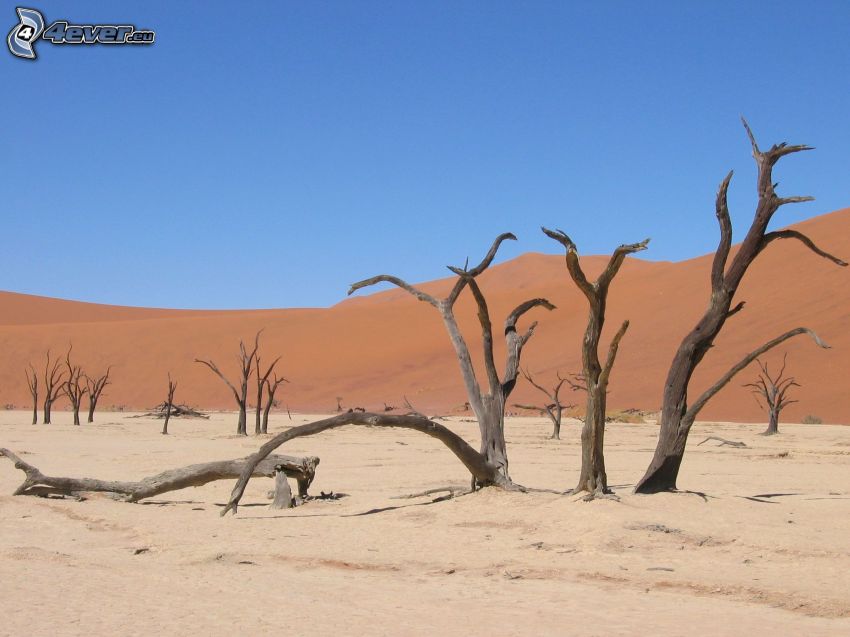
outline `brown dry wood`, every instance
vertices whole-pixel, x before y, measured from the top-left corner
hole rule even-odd
[[[88,478],[76,478],[47,476],[8,449],[0,448],[0,455],[9,458],[15,466],[26,474],[26,480],[15,490],[14,495],[71,495],[88,492],[104,492],[114,494],[129,502],[134,502],[184,488],[201,486],[213,481],[240,477],[253,457],[196,464],[170,470],[136,481],[110,481]],[[299,486],[299,494],[303,497],[314,478],[319,459],[315,457],[300,458],[281,455],[271,455],[261,462],[251,464],[251,475],[269,477],[274,477],[277,466],[281,466],[286,474],[296,479]]]
[[[28,387],[30,393],[33,401],[33,409],[32,424],[36,426],[38,415],[38,376],[36,371],[32,364],[29,364],[29,369],[25,369],[25,373]]]
[[[237,435],[247,435],[247,401],[248,381],[252,371],[253,363],[259,347],[259,339],[262,329],[256,333],[253,351],[249,353],[245,346],[244,341],[240,340],[239,346],[240,352],[239,356],[240,370],[240,388],[237,392],[236,387],[231,383],[212,360],[194,359],[196,363],[204,364],[223,381],[232,391],[238,407]]]
[[[111,384],[110,379],[111,366],[108,366],[105,374],[96,378],[92,378],[86,375],[85,378],[87,386],[89,401],[89,405],[87,422],[94,423],[94,415],[98,402],[103,391],[108,384]]]
[[[761,371],[756,381],[743,386],[751,388],[758,404],[769,413],[769,425],[762,435],[773,435],[778,434],[778,425],[780,412],[788,405],[799,401],[787,398],[787,392],[793,387],[801,387],[793,377],[784,377],[787,360],[787,352],[783,357],[782,365],[777,375],[773,376],[770,372],[767,364],[755,359]]]
[[[76,427],[80,425],[79,411],[84,397],[88,390],[84,385],[84,374],[81,367],[71,363],[71,354],[73,346],[71,345],[66,355],[65,363],[68,373],[68,377],[65,381],[63,393],[68,397],[71,404],[73,417],[73,423]]]
[[[268,426],[269,414],[273,406],[275,406],[275,395],[279,385],[285,382],[289,382],[285,377],[278,378],[275,372],[274,381],[266,379],[266,387],[267,401],[263,410],[261,430],[261,433],[268,433]],[[289,418],[291,419],[291,414],[289,414]]]
[[[696,445],[699,446],[703,444],[708,441],[712,440],[719,441],[721,444],[718,446],[730,446],[738,448],[743,448],[748,446],[744,442],[728,440],[717,436],[709,436]]]
[[[255,361],[257,380],[257,398],[255,410],[255,435],[262,433],[267,433],[267,428],[264,429],[262,416],[263,406],[263,393],[268,383],[268,379],[281,357],[276,358],[267,369],[265,373],[261,375],[260,364],[260,356],[256,355]],[[267,426],[267,417],[265,422]]]
[[[582,432],[582,463],[578,483],[574,489],[574,493],[585,491],[592,495],[603,495],[610,492],[608,485],[604,459],[604,437],[606,417],[607,388],[619,345],[629,326],[629,322],[625,320],[611,341],[604,366],[599,360],[599,349],[610,285],[628,255],[646,249],[650,238],[638,243],[621,245],[612,254],[605,268],[593,284],[588,280],[580,264],[575,243],[561,230],[553,231],[542,227],[544,234],[563,245],[566,252],[565,256],[568,273],[575,284],[587,299],[589,306],[588,322],[582,345],[582,373],[587,393],[587,407]]]
[[[46,361],[44,375],[44,383],[45,393],[43,405],[43,413],[42,424],[51,424],[51,415],[52,405],[62,393],[64,388],[64,370],[60,370],[60,360],[57,358],[51,366],[50,350],[48,348],[46,356]]]
[[[581,385],[567,377],[562,377],[559,371],[556,372],[557,381],[552,390],[547,389],[535,381],[529,371],[526,369],[521,371],[524,378],[534,387],[546,396],[550,402],[542,406],[532,406],[517,404],[513,404],[517,408],[538,410],[541,414],[546,413],[553,424],[553,431],[549,439],[560,439],[560,432],[563,410],[575,407],[575,404],[562,404],[559,397],[560,391],[565,383],[574,391],[581,389],[586,391],[586,386]]]
[[[329,418],[294,427],[273,437],[249,458],[233,490],[228,504],[220,515],[224,515],[229,511],[236,512],[246,486],[252,475],[255,466],[263,461],[270,453],[289,440],[318,434],[327,430],[349,425],[411,429],[438,439],[457,456],[478,483],[496,485],[509,490],[523,490],[502,475],[499,466],[491,463],[455,433],[443,426],[420,416],[407,416],[356,412],[352,411]]]
[[[177,384],[174,380],[173,382],[169,371],[168,376],[168,391],[165,403],[165,412],[163,428],[161,432],[164,436],[168,434],[168,424],[172,414],[173,404],[173,400]]]
[[[538,306],[551,310],[555,308],[547,299],[537,298],[520,304],[509,314],[505,322],[506,355],[504,376],[499,378],[494,359],[492,327],[486,301],[475,279],[490,266],[501,244],[507,240],[517,240],[512,233],[504,233],[497,237],[480,263],[474,267],[448,267],[458,277],[447,297],[440,299],[418,289],[397,277],[389,275],[380,275],[353,284],[348,293],[382,282],[390,283],[406,291],[418,299],[431,305],[439,311],[457,358],[470,405],[478,421],[481,439],[480,454],[487,463],[497,466],[503,481],[510,482],[507,452],[504,434],[504,421],[507,399],[514,387],[517,379],[522,348],[533,334],[536,326],[536,321],[522,334],[517,332],[516,323],[523,314]],[[477,305],[482,337],[484,364],[488,382],[488,392],[482,391],[475,373],[468,346],[461,332],[454,314],[455,301],[466,287],[470,288]]]
[[[674,490],[686,447],[687,437],[699,411],[734,375],[762,353],[798,334],[808,333],[820,347],[826,347],[812,330],[801,327],[790,331],[770,341],[745,357],[692,404],[688,404],[689,386],[693,373],[713,344],[728,318],[744,309],[743,301],[731,306],[735,294],[747,270],[758,255],[773,241],[781,239],[796,239],[816,254],[842,267],[847,266],[846,262],[820,249],[806,236],[796,230],[767,231],[768,225],[778,209],[785,204],[811,201],[812,197],[779,197],[776,193],[772,173],[773,167],[783,156],[812,149],[804,145],[776,144],[766,151],[760,149],[747,122],[742,120],[751,145],[758,171],[757,184],[758,199],[752,224],[733,259],[728,263],[732,241],[732,226],[726,197],[733,172],[728,173],[720,185],[715,202],[715,211],[720,229],[720,241],[711,268],[711,293],[708,308],[691,332],[684,337],[672,361],[664,387],[659,437],[655,452],[646,473],[634,489],[638,493],[653,493]]]

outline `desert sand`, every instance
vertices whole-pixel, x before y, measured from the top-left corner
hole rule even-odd
[[[610,424],[606,437],[609,480],[621,500],[584,501],[561,493],[578,477],[579,443],[576,422],[565,423],[561,441],[547,440],[549,425],[539,418],[512,418],[506,423],[513,479],[540,492],[510,493],[490,489],[434,503],[435,495],[406,499],[402,496],[448,485],[467,486],[466,470],[438,441],[414,432],[349,427],[293,441],[279,452],[322,457],[311,492],[344,493],[342,499],[315,501],[288,511],[270,511],[266,494],[273,481],[260,478],[251,481],[237,516],[218,517],[233,485],[228,480],[168,494],[134,505],[95,495],[83,501],[10,496],[24,475],[0,458],[0,635],[366,634],[375,635],[850,635],[850,427],[782,424],[780,436],[758,436],[764,426],[710,422],[696,424],[679,482],[682,493],[635,497],[629,490],[649,462],[658,428],[651,424]],[[27,411],[0,412],[0,443],[48,474],[132,480],[189,463],[245,456],[268,437],[234,437],[234,413],[215,413],[210,420],[172,420],[169,437],[158,434],[162,421],[104,412],[93,425],[71,426],[68,412],[56,413],[56,424],[31,426]],[[269,429],[274,433],[319,416],[275,414]],[[476,446],[477,426],[455,417],[447,424]],[[709,434],[744,442],[742,449],[697,443]]]
[[[351,298],[329,308],[238,311],[189,311],[112,307],[0,292],[0,404],[23,408],[30,403],[23,373],[29,362],[42,369],[47,348],[60,355],[73,343],[76,361],[95,376],[113,364],[113,380],[100,405],[144,409],[163,401],[169,370],[180,383],[176,400],[208,408],[235,409],[228,387],[192,359],[211,358],[233,377],[239,339],[249,340],[263,327],[262,350],[266,362],[282,355],[279,371],[291,381],[279,395],[281,402],[298,411],[333,411],[340,395],[345,406],[381,410],[385,402],[400,407],[405,395],[421,410],[453,411],[467,400],[449,340],[436,310],[397,289]],[[850,371],[850,331],[846,330],[850,309],[850,271],[814,255],[798,241],[774,241],[748,272],[735,300],[746,300],[746,308],[731,320],[696,373],[692,390],[699,393],[745,354],[767,340],[799,325],[814,328],[833,349],[818,350],[808,338],[795,338],[765,357],[774,364],[788,352],[788,371],[800,384],[786,417],[799,421],[811,413],[827,423],[850,423],[850,394],[845,387]],[[711,255],[675,263],[628,258],[611,289],[603,347],[624,318],[632,321],[611,379],[609,408],[635,408],[650,412],[660,409],[662,384],[676,347],[706,308]],[[544,383],[553,379],[558,368],[564,373],[580,371],[580,343],[586,324],[587,304],[567,275],[563,255],[526,254],[489,268],[479,279],[497,326],[514,306],[529,298],[548,297],[558,308],[554,311],[533,310],[520,326],[539,320],[539,329],[524,351],[522,362]],[[702,412],[704,418],[756,422],[765,417],[744,385],[756,376],[752,368],[723,390]],[[850,260],[850,208],[793,225],[831,253]],[[463,294],[457,310],[474,356],[480,356],[479,329],[469,294]],[[538,399],[534,390],[522,380],[510,400],[521,404]],[[340,276],[340,300],[351,282],[379,272],[358,272],[354,262],[349,273]],[[593,277],[608,257],[583,257],[587,273]],[[445,290],[451,281],[443,279],[421,285],[430,292]],[[385,273],[404,275],[404,264],[386,263]],[[286,306],[288,299],[271,296],[268,303]],[[433,263],[435,273],[445,272],[443,263]],[[497,338],[497,361],[504,342]],[[625,242],[644,237],[616,237]],[[653,245],[643,254],[652,259]]]

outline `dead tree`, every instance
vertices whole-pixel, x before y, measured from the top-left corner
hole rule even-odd
[[[85,375],[85,380],[87,385],[88,401],[89,402],[87,423],[94,423],[94,415],[100,396],[107,385],[111,384],[109,379],[111,366],[109,366],[105,374],[95,379]]]
[[[205,365],[221,379],[232,391],[238,407],[237,435],[247,435],[247,394],[249,378],[252,372],[253,363],[259,346],[259,330],[255,337],[255,343],[252,351],[248,352],[242,340],[239,344],[240,352],[239,356],[240,372],[240,386],[239,390],[229,381],[212,360],[193,359],[195,362]]]
[[[447,298],[439,299],[416,288],[395,276],[381,275],[353,284],[348,293],[382,282],[390,283],[403,289],[418,299],[431,305],[439,311],[447,330],[460,366],[468,398],[478,421],[481,437],[481,453],[488,463],[495,465],[504,479],[509,482],[508,461],[504,432],[504,420],[507,398],[515,387],[522,349],[535,330],[535,321],[523,335],[517,332],[516,323],[523,314],[536,307],[540,306],[550,310],[555,308],[548,300],[540,298],[530,300],[517,306],[508,316],[505,322],[506,356],[504,377],[499,378],[494,358],[492,326],[486,301],[475,279],[490,266],[501,243],[506,240],[517,240],[513,234],[505,233],[496,238],[484,259],[474,268],[448,267],[458,278]],[[482,334],[484,366],[488,383],[488,391],[484,394],[478,382],[467,345],[457,323],[454,313],[454,305],[461,292],[468,286],[475,300]]]
[[[769,425],[762,435],[771,435],[778,434],[779,413],[788,405],[799,401],[786,398],[789,388],[800,386],[793,377],[784,377],[787,358],[787,352],[783,357],[782,365],[778,373],[775,377],[770,374],[768,366],[756,358],[756,362],[762,371],[755,382],[746,384],[743,386],[751,388],[758,404],[769,413]]]
[[[38,391],[38,377],[35,368],[30,364],[28,370],[25,370],[25,374],[27,379],[27,385],[33,401],[33,409],[32,424],[37,425]]]
[[[65,495],[74,496],[82,493],[95,492],[109,493],[127,502],[135,502],[184,488],[201,486],[213,481],[237,478],[251,458],[208,462],[165,471],[156,475],[147,477],[137,482],[47,476],[9,450],[0,448],[0,457],[5,456],[13,462],[16,468],[22,470],[26,476],[25,480],[12,495],[46,496],[51,495]],[[302,458],[280,455],[273,455],[252,466],[252,476],[275,477],[280,470],[297,481],[301,498],[308,496],[307,490],[314,479],[319,457],[306,457]]]
[[[51,424],[51,413],[52,405],[62,393],[64,388],[64,370],[60,369],[60,360],[56,359],[51,366],[50,353],[48,349],[44,375],[44,385],[45,393],[43,407],[43,424]]]
[[[782,239],[796,239],[816,254],[840,266],[847,266],[846,262],[818,248],[809,237],[796,230],[766,231],[775,211],[785,204],[810,201],[813,197],[781,197],[776,194],[772,174],[773,167],[783,156],[811,149],[804,145],[777,144],[766,151],[760,150],[747,122],[743,121],[758,169],[757,187],[758,200],[752,224],[734,257],[728,263],[732,241],[732,228],[727,201],[727,194],[732,172],[720,184],[715,207],[721,236],[711,269],[711,293],[708,308],[694,328],[683,340],[672,361],[664,387],[659,438],[655,452],[647,471],[636,487],[636,493],[652,493],[675,490],[689,432],[698,414],[707,402],[731,380],[734,375],[763,353],[797,335],[808,333],[819,346],[827,347],[812,330],[800,326],[771,340],[747,355],[692,403],[688,405],[688,392],[692,374],[710,348],[728,319],[745,307],[742,301],[732,307],[733,298],[744,275],[757,256],[774,241]]]
[[[540,407],[515,404],[516,407],[527,409],[534,409],[547,414],[553,424],[553,431],[550,439],[560,440],[560,432],[563,410],[574,407],[574,404],[562,404],[559,397],[562,387],[566,384],[574,391],[585,388],[573,380],[561,376],[560,372],[556,372],[557,381],[552,390],[547,389],[535,381],[528,370],[521,370],[523,376],[531,385],[537,389],[547,397],[549,402]]]
[[[280,358],[275,359],[267,369],[265,373],[261,375],[260,364],[260,355],[255,356],[255,362],[257,378],[257,397],[256,408],[255,435],[266,432],[263,427],[263,421],[261,417],[261,412],[263,409],[263,396],[264,390],[268,382],[268,379]],[[267,417],[265,422],[267,426]]]
[[[605,269],[593,283],[588,280],[580,265],[576,247],[573,241],[561,230],[554,231],[543,228],[545,234],[563,245],[566,251],[566,265],[571,278],[589,302],[588,323],[582,345],[583,376],[587,392],[587,404],[586,415],[582,431],[582,463],[579,481],[573,492],[587,491],[591,495],[601,495],[609,492],[604,461],[604,436],[606,416],[607,388],[619,345],[629,326],[629,322],[625,320],[611,341],[604,366],[600,363],[599,350],[601,334],[604,325],[608,291],[611,283],[618,272],[627,255],[647,249],[649,238],[639,243],[621,245],[613,253]]]
[[[168,434],[168,425],[172,412],[174,395],[177,385],[176,381],[173,381],[169,371],[168,376],[168,388],[167,397],[165,403],[165,412],[163,428],[161,432],[164,436]]]
[[[87,392],[87,387],[84,386],[84,375],[81,367],[77,365],[72,365],[71,359],[72,345],[67,352],[65,362],[68,373],[68,377],[65,381],[64,392],[71,404],[73,416],[73,425],[80,426],[79,410],[83,399]]]
[[[335,398],[337,402],[336,411],[337,413],[341,413],[343,410],[343,408],[341,404],[342,397],[339,396]]]
[[[264,434],[268,432],[268,423],[270,410],[276,405],[275,394],[279,386],[280,385],[285,382],[289,382],[285,377],[278,378],[275,373],[273,381],[267,378],[266,381],[266,387],[267,401],[263,410],[261,432]]]

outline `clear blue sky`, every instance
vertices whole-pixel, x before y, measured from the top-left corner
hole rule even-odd
[[[738,238],[748,222],[754,201],[753,162],[738,116],[747,116],[762,146],[784,140],[816,146],[818,150],[785,160],[777,172],[781,194],[814,194],[817,202],[782,209],[779,226],[850,205],[850,4],[844,0],[809,2],[466,2],[462,1],[314,2],[31,2],[50,21],[62,18],[80,24],[128,23],[157,31],[153,47],[62,47],[40,42],[35,63],[0,54],[5,152],[0,159],[0,201],[3,207],[0,289],[115,304],[202,308],[325,306],[342,299],[350,282],[386,271],[417,282],[447,275],[444,266],[478,258],[498,233],[511,230],[521,239],[501,251],[501,260],[529,251],[558,252],[558,247],[539,233],[540,224],[563,228],[574,237],[582,254],[607,253],[620,243],[653,237],[646,259],[679,260],[713,250],[718,239],[712,197],[726,170],[736,169],[730,201]],[[0,22],[3,38],[17,21],[13,3],[3,1]]]

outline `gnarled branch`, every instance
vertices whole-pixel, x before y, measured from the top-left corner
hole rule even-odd
[[[699,412],[711,398],[730,382],[733,377],[759,356],[792,337],[803,334],[808,334],[818,346],[825,349],[830,348],[813,330],[803,327],[797,327],[767,342],[744,357],[728,371],[714,384],[710,387],[690,406],[682,420],[688,427],[695,419]]]
[[[234,488],[229,501],[221,516],[232,510],[235,515],[240,500],[256,466],[273,451],[286,442],[293,439],[317,434],[327,430],[347,425],[354,425],[370,427],[391,427],[415,430],[438,439],[452,451],[480,484],[493,484],[508,488],[517,488],[500,474],[498,468],[489,463],[465,441],[446,427],[420,416],[408,416],[353,412],[348,412],[326,419],[294,427],[275,436],[263,445],[254,455],[249,458]]]

